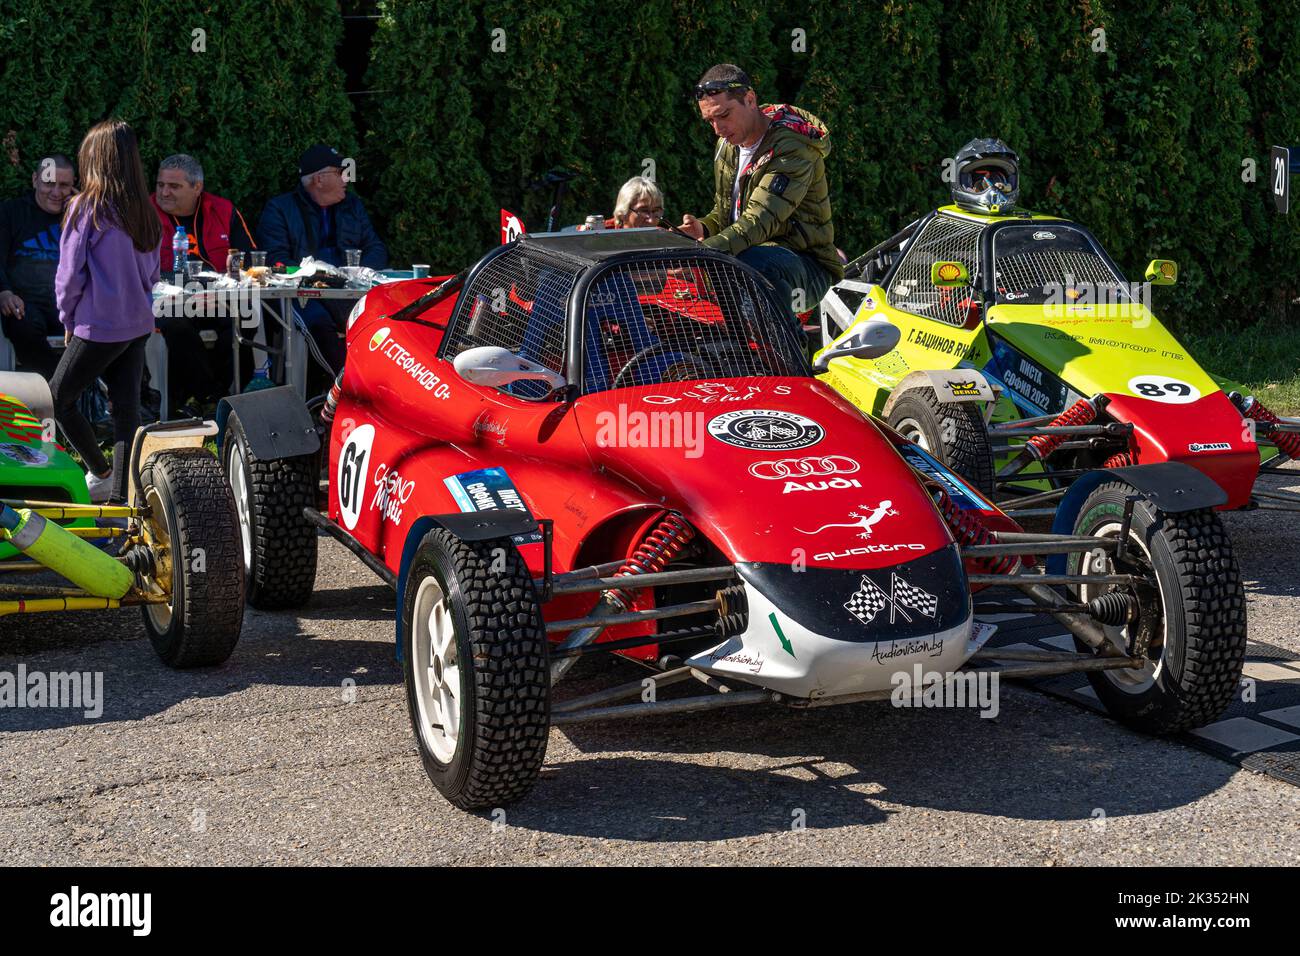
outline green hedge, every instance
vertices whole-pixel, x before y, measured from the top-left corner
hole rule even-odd
[[[266,199],[295,185],[297,158],[305,147],[319,140],[335,144],[347,155],[355,155],[356,137],[342,71],[334,63],[334,50],[343,32],[335,0],[114,0],[110,3],[76,0],[55,5],[49,0],[0,0],[0,137],[8,135],[13,147],[0,161],[0,195],[10,195],[29,184],[32,167],[45,152],[59,151],[74,156],[87,127],[108,115],[119,116],[135,127],[150,183],[159,160],[175,152],[192,153],[204,164],[207,188],[238,202],[252,225]]]
[[[173,151],[193,151],[207,166],[210,187],[241,202],[254,217],[267,197],[293,184],[295,156],[312,140],[333,142],[358,159],[358,186],[399,262],[426,261],[454,271],[497,241],[497,208],[507,205],[536,227],[545,218],[550,193],[528,187],[554,165],[578,169],[564,219],[610,211],[617,188],[627,177],[651,171],[664,189],[670,217],[709,208],[711,138],[687,92],[698,74],[718,59],[739,62],[755,76],[764,99],[794,101],[816,112],[832,129],[831,175],[838,244],[851,256],[946,199],[942,162],[972,135],[999,135],[1021,152],[1023,204],[1078,219],[1096,232],[1133,279],[1155,255],[1177,258],[1183,269],[1179,286],[1159,293],[1155,307],[1177,323],[1203,331],[1291,314],[1300,250],[1294,219],[1275,216],[1267,192],[1269,144],[1300,142],[1300,6],[1298,0],[1164,0],[1142,7],[1105,0],[1009,0],[972,6],[949,0],[894,0],[871,6],[780,1],[764,6],[738,0],[555,0],[546,6],[497,0],[402,0],[349,6],[349,13],[379,12],[365,83],[375,94],[348,98],[334,54],[343,31],[334,0],[67,1],[53,17],[48,0],[0,0],[0,193],[19,190],[41,151],[73,151],[88,124],[112,112],[137,125],[148,164]],[[194,28],[207,30],[207,52],[190,51]],[[1255,182],[1243,182],[1243,160],[1255,162]]]

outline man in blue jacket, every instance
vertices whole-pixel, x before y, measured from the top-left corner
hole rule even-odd
[[[374,229],[359,197],[348,192],[343,157],[333,148],[319,143],[309,148],[299,160],[300,185],[293,191],[276,196],[267,203],[257,227],[257,245],[266,251],[268,264],[293,266],[310,256],[337,266],[345,264],[344,249],[361,249],[361,265],[383,270],[388,264],[388,251]],[[342,367],[346,350],[340,336],[351,306],[349,302],[315,300],[300,308],[298,312],[324,356],[337,373]]]

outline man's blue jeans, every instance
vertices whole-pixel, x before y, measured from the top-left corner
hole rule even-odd
[[[793,298],[797,289],[802,291],[803,311],[816,307],[832,284],[832,276],[813,257],[776,245],[760,245],[751,247],[738,254],[738,258],[765,276],[775,286],[777,298],[783,307],[783,311],[796,333],[798,343],[802,348],[805,343],[804,334],[795,313]]]
[[[337,374],[343,367],[345,356],[345,346],[340,334],[346,322],[346,312],[342,312],[339,301],[312,300],[295,309],[326,360]],[[350,304],[345,306],[350,309]]]

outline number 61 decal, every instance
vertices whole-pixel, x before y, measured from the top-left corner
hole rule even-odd
[[[1187,404],[1197,401],[1201,396],[1198,389],[1189,384],[1174,378],[1158,375],[1142,375],[1132,378],[1128,383],[1128,389],[1132,394],[1158,402],[1172,404]]]
[[[350,432],[339,455],[335,486],[337,490],[341,515],[345,528],[353,531],[358,521],[367,486],[367,476],[370,469],[371,451],[375,435],[374,425],[365,424],[357,427]]]

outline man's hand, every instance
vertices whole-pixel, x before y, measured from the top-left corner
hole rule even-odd
[[[21,320],[24,316],[25,310],[25,305],[20,297],[11,291],[4,291],[0,293],[0,314],[11,315]]]
[[[70,346],[73,336],[73,332],[69,330],[65,330],[64,343],[65,347]]]
[[[691,214],[684,214],[682,222],[678,228],[683,232],[697,240],[703,239],[705,234],[705,230],[702,224]]]

